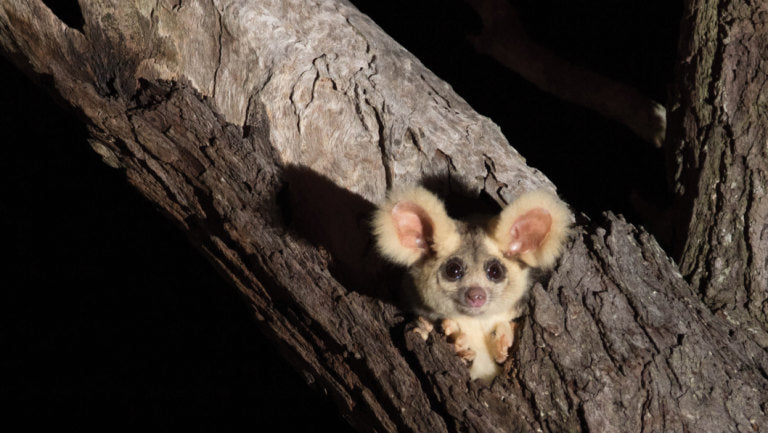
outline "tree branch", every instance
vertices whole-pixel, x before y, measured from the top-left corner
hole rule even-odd
[[[531,40],[524,29],[513,6],[507,0],[469,0],[482,19],[484,27],[482,33],[473,41],[477,50],[488,54],[541,89],[569,102],[583,106],[621,123],[655,147],[662,147],[666,132],[666,109],[634,88],[569,62]]]
[[[763,53],[768,52],[768,4],[737,1],[715,2],[690,1],[682,23],[679,46],[681,62],[676,69],[676,80],[672,94],[674,110],[670,113],[671,137],[668,158],[678,203],[678,249],[682,271],[712,310],[751,332],[762,347],[768,348],[768,195],[765,190],[768,173],[768,155],[766,151],[768,115],[766,104],[768,97]]]
[[[250,300],[261,327],[295,366],[326,390],[358,429],[368,431],[550,431],[624,430],[628,425],[646,431],[751,429],[768,423],[763,409],[768,403],[768,362],[748,336],[706,310],[652,238],[610,214],[599,224],[585,222],[549,283],[532,288],[530,315],[521,329],[514,358],[505,365],[508,373],[488,388],[468,381],[468,372],[437,333],[424,342],[407,331],[407,316],[393,302],[398,273],[381,265],[371,250],[366,215],[389,187],[425,180],[476,199],[481,190],[500,203],[527,189],[553,187],[538,171],[526,166],[490,121],[473,112],[466,103],[366,18],[342,0],[307,3],[225,1],[154,8],[135,2],[83,1],[83,33],[67,28],[38,0],[0,0],[0,42],[4,53],[75,108],[89,125],[94,149],[184,230],[216,267]]]

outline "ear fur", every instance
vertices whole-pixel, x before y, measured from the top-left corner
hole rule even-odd
[[[493,239],[505,255],[509,257],[517,257],[525,263],[533,267],[547,268],[552,266],[560,255],[564,244],[569,234],[569,228],[572,218],[571,214],[566,205],[554,195],[544,191],[526,192],[504,208],[497,218],[491,230]]]
[[[458,247],[460,241],[455,222],[447,215],[443,203],[434,195],[422,187],[392,192],[386,201],[380,205],[374,215],[373,228],[379,250],[383,256],[396,263],[409,266],[431,252],[452,251]]]

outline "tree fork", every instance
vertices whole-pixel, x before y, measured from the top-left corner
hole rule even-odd
[[[73,106],[89,125],[94,149],[181,227],[219,270],[248,298],[263,329],[293,364],[326,390],[355,427],[364,431],[701,431],[752,431],[768,424],[768,361],[751,336],[709,311],[651,237],[610,213],[596,223],[583,218],[570,247],[546,286],[535,284],[531,291],[531,311],[521,326],[515,354],[505,365],[508,374],[487,388],[468,381],[468,373],[439,334],[432,333],[426,343],[407,330],[407,317],[391,301],[390,269],[382,268],[369,248],[366,214],[389,186],[412,183],[424,178],[447,179],[476,196],[482,191],[504,203],[526,188],[554,188],[539,172],[526,166],[490,121],[482,117],[369,20],[343,1],[245,4],[223,1],[144,10],[139,3],[83,2],[84,32],[67,28],[38,0],[1,0],[0,5],[0,41],[4,53],[34,77],[44,77],[51,91]]]

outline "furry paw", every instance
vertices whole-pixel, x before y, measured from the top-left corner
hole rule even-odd
[[[444,319],[441,324],[443,331],[448,338],[448,340],[453,346],[455,353],[463,360],[468,363],[475,359],[476,353],[470,348],[469,348],[466,334],[460,331],[458,324],[454,320],[448,319]]]
[[[494,359],[498,363],[503,363],[509,357],[509,348],[511,347],[514,340],[514,330],[517,325],[513,322],[499,322],[494,328],[491,334],[491,353]]]
[[[429,321],[423,317],[419,316],[416,321],[416,325],[412,331],[417,334],[425,341],[426,341],[430,332],[434,329],[434,325]]]
[[[460,332],[459,326],[457,322],[451,319],[443,319],[441,323],[441,327],[445,335],[449,337]]]

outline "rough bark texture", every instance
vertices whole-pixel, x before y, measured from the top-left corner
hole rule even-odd
[[[83,1],[84,31],[67,28],[38,0],[0,0],[0,42],[3,52],[77,110],[90,127],[93,148],[177,223],[216,266],[249,299],[265,333],[307,379],[326,391],[357,429],[365,431],[763,431],[768,423],[768,359],[752,337],[707,309],[653,239],[610,213],[599,223],[584,221],[556,272],[545,286],[533,286],[530,308],[505,375],[488,388],[468,381],[468,373],[438,333],[423,341],[408,331],[407,318],[392,302],[397,272],[381,265],[371,251],[366,217],[387,187],[422,181],[476,197],[482,190],[501,203],[525,189],[553,186],[538,172],[526,166],[489,120],[475,113],[443,83],[366,18],[344,1],[167,3]]]
[[[749,330],[763,347],[768,348],[768,198],[766,191],[768,180],[768,65],[765,55],[768,51],[768,6],[765,2],[700,0],[689,2],[681,25],[680,57],[683,61],[678,65],[669,124],[674,126],[669,144],[674,172],[675,192],[679,199],[681,217],[679,242],[681,271],[701,295],[710,308]]]

